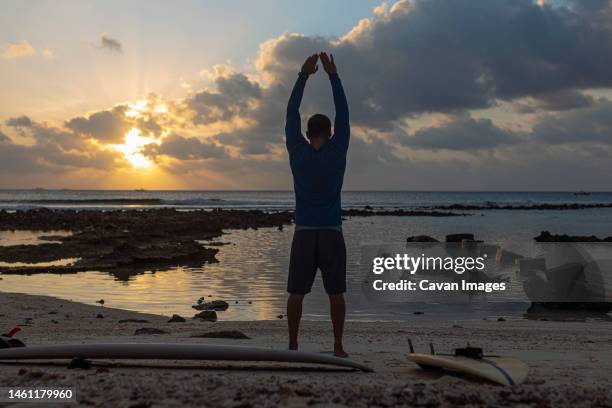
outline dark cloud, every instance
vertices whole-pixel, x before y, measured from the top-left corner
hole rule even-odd
[[[589,107],[573,110],[560,115],[555,115],[544,118],[533,128],[533,138],[539,141],[550,144],[575,143],[599,143],[612,145],[612,101],[605,99],[599,99],[596,103]]]
[[[244,74],[232,74],[228,76],[220,76],[215,79],[215,83],[217,88],[215,91],[204,90],[196,93],[187,98],[185,102],[188,108],[192,111],[194,116],[193,120],[195,124],[208,124],[219,121],[228,121],[235,117],[240,117],[244,118],[252,115],[254,111],[253,103],[257,101],[261,96],[261,87],[255,82],[250,81]]]
[[[499,100],[512,101],[528,97],[533,103],[519,107],[524,111],[563,111],[589,106],[594,101],[582,91],[591,87],[612,87],[612,30],[607,24],[597,24],[596,19],[610,12],[608,3],[556,2],[552,5],[541,6],[530,0],[459,0],[451,2],[440,0],[399,1],[388,12],[378,13],[358,25],[341,40],[290,34],[265,42],[257,62],[257,68],[269,81],[268,87],[261,88],[244,77],[227,79],[226,88],[217,83],[218,92],[202,91],[189,100],[189,107],[194,110],[197,124],[239,116],[252,118],[253,126],[247,131],[220,135],[220,139],[250,152],[265,153],[281,141],[285,104],[305,56],[324,49],[334,54],[349,101],[352,124],[382,131],[393,131],[397,121],[409,120],[419,114],[431,112],[455,113],[495,106]],[[325,74],[321,72],[309,79],[302,105],[302,118],[320,112],[333,116],[331,93]],[[492,136],[479,141],[469,140],[463,144],[502,144],[510,142],[506,134],[481,123],[477,130],[492,132]],[[245,103],[255,100],[257,104]]]
[[[113,38],[109,36],[105,33],[103,33],[102,35],[101,33],[100,44],[100,48],[111,52],[118,53],[122,53],[123,49],[122,50],[122,45],[118,40]]]
[[[429,127],[419,130],[412,135],[402,140],[403,143],[414,148],[434,150],[446,149],[451,150],[464,150],[471,151],[483,149],[489,149],[504,145],[516,144],[520,139],[512,133],[495,126],[490,119],[476,119],[466,116],[454,117],[449,123],[447,123],[441,126]]]
[[[127,131],[132,127],[132,122],[125,117],[126,107],[121,105],[109,110],[99,111],[87,116],[78,117],[68,120],[64,125],[75,132],[97,139],[102,142],[109,143],[117,143],[122,141]]]
[[[67,132],[41,124],[32,122],[30,135],[36,140],[34,145],[23,145],[14,143],[8,138],[4,139],[0,136],[0,170],[6,174],[18,175],[23,174],[61,173],[81,169],[94,169],[105,170],[112,169],[116,160],[120,159],[118,152],[88,148],[82,140]]]
[[[595,101],[593,97],[576,90],[571,90],[565,89],[563,90],[541,95],[535,97],[537,108],[553,111],[560,111],[591,106]]]
[[[282,128],[280,122],[275,126],[266,126],[262,124],[246,129],[240,129],[229,132],[225,132],[215,136],[221,145],[231,145],[239,148],[243,154],[252,155],[261,155],[270,153],[274,145],[282,142]]]
[[[21,117],[11,118],[6,121],[6,124],[11,127],[15,128],[19,135],[33,138],[38,143],[52,143],[69,149],[82,147],[83,142],[78,135],[64,129],[48,125],[45,123],[38,123],[26,116],[19,116]]]
[[[226,151],[221,147],[213,143],[206,142],[194,137],[184,137],[176,134],[166,137],[160,145],[154,144],[150,144],[145,147],[144,154],[150,157],[155,157],[159,155],[163,155],[182,160],[197,160],[223,157]]]
[[[355,123],[383,126],[389,121],[417,113],[488,107],[497,99],[510,100],[516,98],[593,87],[612,86],[612,36],[609,29],[594,24],[581,8],[573,9],[560,3],[542,7],[529,0],[462,0],[450,2],[441,0],[423,1],[398,2],[388,14],[375,16],[366,24],[361,24],[341,42],[298,36],[285,36],[269,44],[261,58],[259,67],[289,87],[305,55],[326,48],[334,53],[351,102],[352,118]],[[320,99],[328,96],[321,92],[315,105],[324,106]]]

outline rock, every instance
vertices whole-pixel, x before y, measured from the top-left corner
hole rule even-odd
[[[209,332],[198,335],[193,335],[190,337],[197,338],[218,338],[241,339],[250,339],[250,337],[238,330],[226,330],[220,331]]]
[[[474,240],[474,235],[470,233],[459,233],[457,234],[452,234],[446,235],[445,240],[445,242],[450,243],[460,243],[464,240]]]
[[[412,313],[415,315],[422,315],[425,313],[421,311],[416,311]]]
[[[228,309],[229,305],[226,301],[220,300],[216,300],[209,302],[202,302],[199,299],[198,304],[192,306],[195,310],[201,310],[224,311]]]
[[[95,318],[102,319],[105,317],[101,314],[97,314],[96,316],[97,317]]]
[[[169,333],[165,331],[160,329],[154,328],[140,328],[136,330],[135,329],[134,335],[154,335],[163,334],[167,334]]]
[[[407,238],[407,242],[439,242],[438,240],[430,236],[426,235],[418,235],[414,236],[411,236]]]
[[[560,235],[552,234],[548,231],[541,231],[541,233],[533,239],[538,242],[612,242],[612,236],[604,238],[600,238],[593,235],[589,236],[570,236],[566,234]]]
[[[92,364],[89,360],[83,358],[77,357],[76,357],[72,359],[67,367],[69,369],[79,369],[88,370],[91,368]]]
[[[216,322],[217,320],[217,313],[214,311],[209,310],[205,310],[193,316],[196,318],[200,319],[204,321]]]
[[[142,319],[138,319],[131,318],[127,319],[123,319],[118,321],[118,323],[149,323],[149,321]]]
[[[167,321],[169,322],[167,323],[186,322],[186,319],[179,315],[175,314],[173,314],[171,318]]]
[[[496,320],[499,322],[505,322],[506,320],[505,318],[501,317],[500,317]]]

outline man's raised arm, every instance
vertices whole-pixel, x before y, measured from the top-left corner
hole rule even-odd
[[[287,148],[290,154],[297,149],[300,145],[307,144],[301,132],[301,119],[299,109],[307,79],[310,74],[314,74],[318,69],[317,63],[318,59],[318,55],[314,54],[306,59],[300,72],[289,99],[287,108],[285,132]]]
[[[345,152],[348,150],[350,136],[349,113],[348,105],[341,81],[337,73],[337,69],[334,62],[333,55],[328,56],[326,53],[322,52],[320,55],[321,61],[325,70],[329,75],[333,96],[336,113],[334,125],[334,136],[331,142],[339,147]]]

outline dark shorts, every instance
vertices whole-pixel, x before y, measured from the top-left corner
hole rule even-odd
[[[287,291],[292,294],[306,294],[310,292],[316,275],[317,268],[321,270],[322,277],[325,290],[329,295],[345,293],[346,289],[346,248],[342,232],[331,229],[307,229],[296,231],[294,235],[291,250]]]

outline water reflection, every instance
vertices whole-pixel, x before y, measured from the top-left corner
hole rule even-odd
[[[0,246],[27,245],[38,245],[44,243],[62,243],[52,238],[56,237],[72,236],[72,231],[61,230],[43,231],[21,230],[13,230],[9,231],[5,230],[0,232]]]
[[[107,273],[91,272],[66,275],[41,274],[32,276],[3,275],[0,285],[0,290],[55,296],[91,304],[103,297],[106,306],[169,315],[176,313],[189,317],[196,313],[191,307],[202,295],[208,300],[219,299],[229,301],[229,310],[219,313],[220,320],[249,320],[276,319],[278,314],[284,314],[286,296],[285,292],[290,244],[294,229],[290,227],[280,231],[275,228],[229,231],[218,240],[230,243],[219,247],[219,263],[207,264],[202,268],[189,268],[177,267],[165,271],[132,276],[127,282],[118,281]],[[561,211],[489,212],[484,216],[444,218],[398,217],[353,218],[346,221],[344,227],[349,256],[347,277],[348,281],[347,310],[349,319],[371,320],[446,319],[481,319],[488,316],[522,316],[528,306],[523,302],[493,303],[476,301],[472,304],[451,307],[443,304],[373,304],[365,301],[361,291],[361,272],[359,268],[362,244],[380,242],[403,243],[408,235],[425,234],[440,238],[449,233],[473,232],[479,239],[508,245],[513,241],[529,241],[541,231],[555,226],[556,231],[578,235],[606,235],[608,226],[601,222],[601,212],[585,210],[573,213],[571,217]],[[305,298],[304,317],[308,319],[328,319],[328,302],[319,276],[310,295]]]

